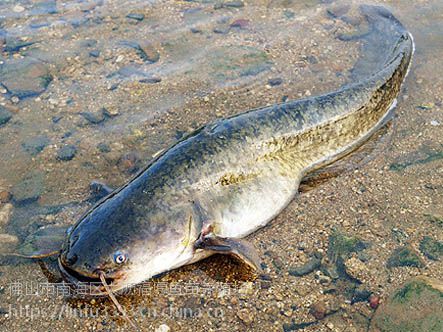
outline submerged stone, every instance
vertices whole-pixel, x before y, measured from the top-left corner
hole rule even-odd
[[[443,242],[439,241],[436,240],[428,236],[425,236],[420,242],[419,247],[420,251],[427,257],[430,259],[435,260],[439,260],[443,255]]]
[[[0,126],[5,125],[12,117],[12,113],[7,110],[7,109],[0,105]]]
[[[394,332],[398,331],[419,332],[425,331],[430,332],[436,332],[443,331],[443,284],[441,281],[422,277],[417,277],[407,282],[397,290],[383,303],[378,308],[372,319],[369,331],[373,332],[380,331]]]
[[[77,150],[76,146],[72,145],[65,145],[67,146],[63,146],[57,153],[57,159],[61,161],[68,161],[73,159],[77,152]]]
[[[43,136],[37,136],[27,140],[21,144],[25,151],[27,151],[31,156],[35,156],[41,152],[50,142],[49,138],[46,138],[48,137],[41,135]]]
[[[13,187],[11,191],[12,197],[15,202],[21,204],[25,204],[33,202],[39,199],[44,190],[44,175],[42,172],[34,171],[29,174],[20,182]]]
[[[38,60],[29,58],[24,58],[22,59],[14,59],[4,64],[0,69],[0,82],[11,94],[21,99],[36,96],[44,92],[52,80],[52,77],[46,65],[42,62]]]
[[[387,262],[387,268],[398,267],[403,267],[407,266],[414,267],[423,267],[424,265],[422,260],[414,250],[412,247],[406,245],[398,248],[393,251]]]
[[[357,237],[353,236],[346,235],[339,231],[335,231],[329,236],[328,257],[331,262],[336,262],[339,258],[344,259],[349,258],[350,254],[356,252],[362,251],[368,247],[368,245]]]
[[[289,274],[293,276],[302,276],[310,273],[320,268],[321,264],[321,258],[322,258],[321,254],[317,253],[309,260],[309,261],[302,265],[297,267],[290,268],[289,270]]]

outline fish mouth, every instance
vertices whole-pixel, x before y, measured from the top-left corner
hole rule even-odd
[[[77,295],[86,296],[103,296],[108,295],[104,286],[99,276],[87,276],[80,273],[64,265],[59,256],[58,263],[59,269],[63,278],[68,285],[72,288]],[[110,277],[105,277],[106,282],[113,291],[118,290],[117,281],[118,279]]]

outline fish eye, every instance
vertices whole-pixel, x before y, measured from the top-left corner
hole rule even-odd
[[[118,252],[114,254],[114,260],[116,264],[123,264],[126,260],[127,258],[125,254]]]

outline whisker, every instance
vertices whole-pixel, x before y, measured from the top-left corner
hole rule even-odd
[[[102,283],[105,288],[106,292],[107,293],[119,312],[123,315],[124,319],[134,328],[138,331],[140,331],[139,327],[131,320],[124,309],[117,300],[111,289],[107,283],[105,277],[104,273],[99,273],[99,276]]]
[[[0,253],[0,256],[10,256],[23,258],[34,259],[38,259],[50,257],[56,255],[60,253],[60,252],[58,249],[57,251],[53,251],[48,253],[33,255],[26,255],[15,253]]]

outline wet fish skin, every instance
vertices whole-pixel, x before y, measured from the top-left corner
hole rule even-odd
[[[217,236],[228,238],[242,238],[268,223],[292,200],[304,175],[313,170],[333,162],[356,148],[371,136],[390,116],[396,99],[411,62],[414,47],[412,37],[395,18],[374,6],[361,9],[381,20],[392,20],[391,29],[399,36],[384,67],[373,76],[329,94],[253,110],[203,127],[164,152],[128,183],[108,196],[88,212],[69,233],[60,256],[60,266],[69,281],[77,281],[72,275],[96,278],[98,269],[114,280],[111,285],[115,290],[144,281],[155,275],[206,257],[213,252],[194,249],[193,245],[198,239],[202,230],[209,225]],[[113,259],[117,253],[123,253],[127,259],[123,265],[117,265]]]

